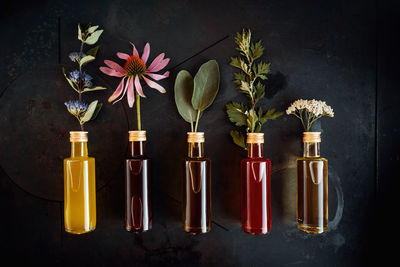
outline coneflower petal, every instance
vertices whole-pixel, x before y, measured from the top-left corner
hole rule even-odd
[[[99,69],[105,74],[110,76],[121,77],[125,76],[125,74],[123,73],[118,72],[113,69],[106,67],[100,67]]]
[[[125,95],[126,94],[129,83],[129,77],[127,82],[126,80],[126,83],[124,87],[124,90],[119,99],[114,102],[113,104],[114,104],[120,101],[121,99],[122,101],[122,99]]]
[[[137,75],[135,78],[135,86],[136,90],[141,97],[146,97],[143,92],[139,79],[139,78]]]
[[[170,59],[171,58],[167,58],[163,60],[160,63],[155,66],[150,70],[147,71],[151,72],[156,72],[161,70],[162,69],[169,63]]]
[[[125,53],[117,52],[117,56],[121,59],[127,60],[130,56],[129,55]]]
[[[152,71],[153,68],[161,62],[162,62],[162,61],[164,58],[165,55],[166,54],[162,53],[155,58],[147,69],[148,71]]]
[[[112,102],[113,101],[122,94],[123,89],[124,87],[124,83],[125,77],[123,78],[122,79],[114,93],[109,97],[108,102]]]
[[[130,42],[133,47],[133,55],[134,55],[139,57],[139,54],[135,46],[132,42]]]
[[[104,60],[104,62],[107,66],[116,71],[120,73],[125,74],[125,70],[118,64],[110,60]]]
[[[152,78],[153,79],[158,81],[159,80],[165,79],[165,78],[169,77],[169,71],[165,72],[165,73],[161,75],[161,74],[150,73],[146,73],[144,74]]]
[[[155,89],[162,93],[165,93],[166,91],[163,87],[153,81],[150,80],[143,76],[143,78],[145,81],[150,87]]]
[[[133,78],[129,78],[127,92],[127,98],[129,107],[132,108],[134,103],[135,99],[134,91]]]
[[[150,44],[148,43],[147,42],[144,48],[143,53],[141,58],[144,63],[145,65],[147,61],[150,54]]]

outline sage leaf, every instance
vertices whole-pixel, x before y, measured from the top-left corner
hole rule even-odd
[[[96,109],[96,108],[98,101],[99,100],[94,100],[96,101],[91,102],[87,110],[84,115],[81,119],[81,123],[84,123],[89,121],[92,117]]]
[[[96,59],[94,58],[96,57],[89,55],[86,56],[82,58],[81,59],[79,62],[80,65],[82,66]]]
[[[86,54],[91,56],[96,57],[99,47],[100,46],[96,46],[92,48],[87,51]]]
[[[216,60],[210,60],[202,65],[199,69],[197,73],[194,78],[194,87],[193,94],[191,102],[194,109],[197,110],[202,111],[209,107],[213,102],[218,92],[219,88],[220,77],[219,68],[218,64]]]
[[[92,26],[87,29],[87,32],[91,34],[92,33],[96,30],[98,30],[96,29],[100,26],[97,25],[96,26]]]
[[[94,112],[93,113],[93,114],[90,120],[92,120],[96,119],[97,116],[103,105],[102,103],[98,103]]]
[[[194,81],[190,73],[185,70],[181,70],[178,74],[176,78],[174,88],[174,92],[175,102],[179,113],[186,122],[193,123],[196,119],[197,111],[193,107],[191,101],[193,93],[194,85]]]
[[[84,88],[82,92],[98,91],[99,90],[106,90],[107,88],[100,86],[93,86],[95,87],[85,88]]]
[[[82,31],[79,23],[78,25],[78,39],[81,41],[85,41],[83,40]]]
[[[75,85],[67,76],[65,72],[65,68],[63,67],[62,66],[62,71],[65,78],[73,89],[77,92],[79,92]]]
[[[103,31],[104,30],[98,30],[94,32],[87,37],[85,41],[86,44],[91,45],[95,44],[97,42]]]

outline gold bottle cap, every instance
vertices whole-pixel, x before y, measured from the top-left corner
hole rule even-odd
[[[88,132],[86,131],[70,131],[70,142],[87,142],[88,140]]]
[[[137,141],[146,141],[146,131],[129,131],[129,140],[130,142]]]
[[[188,132],[187,135],[188,135],[187,140],[188,143],[198,143],[196,142],[204,143],[205,141],[204,132]]]
[[[309,142],[321,142],[321,132],[303,132],[303,141],[304,143]]]
[[[247,143],[264,143],[264,133],[247,133]]]

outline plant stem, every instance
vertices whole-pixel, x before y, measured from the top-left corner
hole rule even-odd
[[[198,121],[199,121],[200,110],[198,110],[196,118],[195,130],[193,131],[197,132]]]
[[[79,93],[78,91],[79,95],[79,102],[82,102],[82,66],[79,62],[79,74],[80,72],[79,81],[78,87]],[[82,57],[84,42],[81,42],[80,52],[80,56],[79,56],[81,60]]]
[[[138,130],[141,131],[141,121],[140,106],[140,96],[136,91],[136,102],[137,114],[137,118]]]
[[[191,132],[193,132],[193,122],[192,121],[190,122],[191,126]]]

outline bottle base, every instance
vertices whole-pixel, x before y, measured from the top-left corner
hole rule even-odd
[[[206,229],[205,229],[202,227],[196,227],[184,226],[184,231],[192,235],[204,234],[210,232],[211,228],[212,227],[206,227]]]
[[[264,235],[269,233],[270,231],[271,230],[267,230],[262,228],[248,228],[242,227],[243,232],[248,233],[246,234],[257,235]]]
[[[152,229],[152,227],[149,227],[145,229],[141,228],[138,229],[133,227],[125,227],[125,229],[126,231],[131,233],[138,234],[145,232],[146,232]]]
[[[320,234],[325,232],[329,229],[328,228],[327,226],[321,227],[316,226],[312,226],[301,224],[297,224],[297,228],[302,231],[307,233],[314,234]]]
[[[94,231],[96,229],[94,228],[87,230],[83,230],[79,229],[81,230],[71,229],[65,229],[65,233],[66,232],[70,234],[79,235],[89,233]]]

